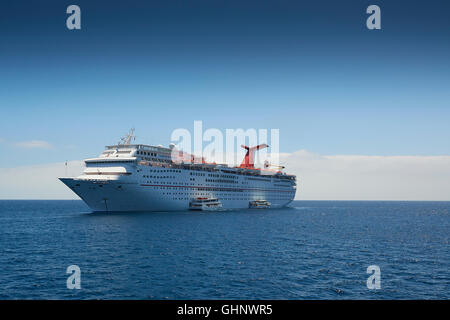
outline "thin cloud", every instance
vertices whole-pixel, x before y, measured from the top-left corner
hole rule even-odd
[[[450,156],[375,156],[353,155],[320,155],[305,150],[301,150],[281,157],[281,163],[286,165],[286,171],[297,175],[298,185],[296,198],[308,200],[446,200],[450,200]]]
[[[29,148],[29,149],[33,148],[40,149],[51,149],[52,147],[52,146],[49,142],[41,140],[30,140],[32,141],[27,141],[19,142],[15,144],[18,147],[25,148]]]
[[[72,191],[59,181],[58,177],[73,176],[79,176],[83,171],[84,165],[84,161],[69,161],[66,167],[65,162],[40,165],[24,166],[12,168],[0,168],[0,199],[79,199]]]

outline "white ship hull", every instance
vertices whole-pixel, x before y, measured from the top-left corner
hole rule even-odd
[[[169,192],[165,189],[154,189],[158,187],[147,186],[136,183],[124,183],[119,181],[107,180],[88,180],[73,178],[60,178],[60,180],[75,192],[89,207],[94,212],[112,212],[135,211],[177,211],[188,210],[191,199],[195,198],[199,192],[191,190],[185,192],[189,195],[187,200],[183,198],[175,199],[169,194],[176,191]],[[270,198],[270,195],[262,191],[251,191],[252,196],[249,198],[221,200],[223,209],[248,209],[250,201]],[[271,208],[280,208],[288,205],[294,199],[271,200]],[[218,192],[213,195],[220,199],[221,193],[227,192]]]

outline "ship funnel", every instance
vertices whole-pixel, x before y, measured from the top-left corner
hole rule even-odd
[[[247,150],[246,154],[243,161],[240,166],[240,168],[253,169],[254,169],[254,155],[255,151],[269,147],[267,144],[262,144],[254,147],[250,147],[243,145],[241,145],[241,147]]]

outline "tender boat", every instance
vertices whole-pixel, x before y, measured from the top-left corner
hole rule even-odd
[[[219,199],[215,198],[210,198],[200,197],[191,201],[189,205],[189,210],[193,210],[210,211],[217,210],[223,207]]]
[[[256,209],[270,208],[271,204],[271,203],[265,200],[253,200],[255,201],[250,201],[249,206],[249,208],[258,208]]]

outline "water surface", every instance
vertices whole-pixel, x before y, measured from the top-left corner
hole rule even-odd
[[[290,208],[275,210],[246,210],[211,213],[193,212],[173,212],[94,214],[80,201],[0,201],[0,299],[7,299],[450,299],[450,202],[401,202],[295,201]],[[66,267],[75,264],[81,268],[81,290],[69,290],[66,286]],[[369,265],[378,265],[381,270],[381,290],[368,290],[366,269]]]

